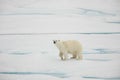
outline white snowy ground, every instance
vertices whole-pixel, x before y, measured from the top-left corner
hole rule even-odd
[[[120,10],[119,8],[120,4],[120,0],[0,0],[0,80],[120,80],[120,42]],[[52,40],[55,39],[67,40],[72,39],[79,40],[83,45],[83,55],[84,57],[82,61],[79,61],[70,59],[66,61],[61,61],[59,57],[57,48],[53,45]]]
[[[120,78],[120,65],[119,60],[120,54],[103,54],[105,55],[98,54],[94,54],[88,55],[84,54],[84,58],[82,61],[72,60],[63,61],[59,60],[59,59],[56,54],[52,53],[44,54],[40,54],[41,53],[37,54],[19,55],[15,55],[1,54],[0,57],[0,65],[1,63],[0,70],[0,79],[3,80],[14,80],[18,79],[23,80],[40,80],[44,79],[47,80],[53,79],[51,80],[94,80],[92,79],[101,80],[119,80]],[[103,59],[103,61],[99,60],[102,59]],[[93,59],[97,58],[96,59],[96,60]],[[105,62],[104,60],[105,58]],[[54,55],[51,55],[52,54]]]
[[[86,33],[93,32],[97,33],[108,32],[119,32],[120,28],[120,11],[119,6],[120,0],[73,0],[29,0],[0,0],[0,34],[19,33]]]
[[[119,40],[120,40],[117,35],[95,35],[78,35],[69,35],[71,34],[63,35],[54,34],[52,35],[8,35],[0,36],[0,42],[2,42],[0,48],[0,79],[3,80],[14,80],[18,79],[23,80],[41,80],[43,79],[48,80],[52,79],[53,80],[101,80],[119,80],[120,78],[120,64],[119,59],[120,61]],[[61,61],[58,55],[58,51],[54,44],[52,42],[53,39],[57,39],[61,37],[65,39],[65,40],[70,39],[75,39],[80,40],[83,45],[84,49],[83,54],[84,57],[82,61],[78,61],[73,59],[70,59],[66,61]]]

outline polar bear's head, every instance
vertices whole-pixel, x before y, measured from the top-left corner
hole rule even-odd
[[[60,49],[63,45],[61,40],[53,40],[53,42],[56,46],[56,47]]]
[[[60,42],[60,40],[53,40],[53,43],[56,44]]]

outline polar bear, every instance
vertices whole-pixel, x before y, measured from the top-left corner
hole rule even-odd
[[[62,60],[66,60],[68,57],[68,53],[73,55],[72,56],[71,58],[73,59],[82,60],[82,52],[81,54],[82,50],[82,46],[79,41],[75,40],[69,40],[65,41],[57,40],[53,40],[53,42],[59,50],[59,55],[61,59]]]

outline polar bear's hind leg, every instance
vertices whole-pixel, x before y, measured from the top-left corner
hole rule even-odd
[[[75,59],[80,60],[84,59],[83,58],[82,54],[81,53],[77,53],[77,58]]]
[[[75,54],[73,54],[71,58],[72,59],[74,59],[78,56]]]

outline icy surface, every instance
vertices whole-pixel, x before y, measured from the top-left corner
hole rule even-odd
[[[120,0],[0,0],[0,80],[120,80],[120,7]],[[83,60],[81,61],[76,60],[72,59],[69,59],[65,61],[60,60],[59,56],[59,52],[51,40],[59,40],[57,39],[64,40],[76,40],[80,41],[83,46]]]
[[[11,80],[20,79],[24,80],[28,79],[30,80],[37,79],[35,80],[44,79],[50,80],[48,79],[59,80],[76,80],[80,79],[84,80],[91,79],[105,79],[107,80],[112,79],[119,80],[120,78],[120,65],[119,60],[120,55],[119,40],[120,40],[117,35],[95,35],[88,35],[84,34],[80,35],[79,34],[75,35],[68,34],[68,35],[20,35],[5,35],[0,36],[0,42],[2,42],[0,47],[1,51],[0,56],[0,79],[5,80]],[[58,39],[60,38],[64,38],[65,40],[72,39],[80,40],[83,45],[83,59],[82,61],[71,59],[69,59],[65,61],[60,60],[57,48],[55,46],[52,41],[54,39]]]

